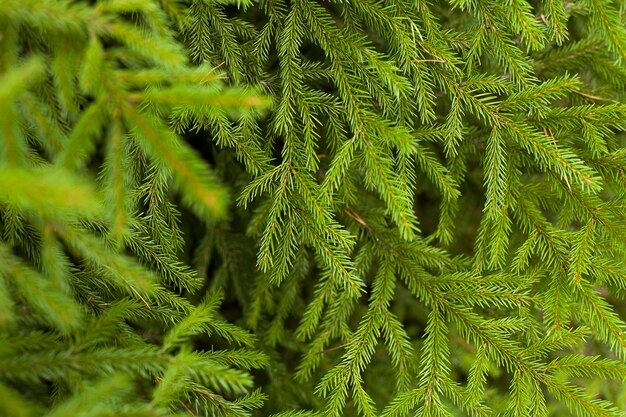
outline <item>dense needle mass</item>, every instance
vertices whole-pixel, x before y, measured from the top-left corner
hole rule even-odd
[[[623,1],[491,0],[238,0],[0,0],[0,416],[179,416],[188,415],[309,417],[502,416],[623,416],[626,405],[626,209],[626,104],[626,31]]]

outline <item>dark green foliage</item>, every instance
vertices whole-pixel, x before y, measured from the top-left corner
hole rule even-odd
[[[0,0],[0,416],[57,416],[274,415],[278,417],[403,416],[625,416],[626,404],[626,200],[624,130],[626,126],[626,3],[621,1],[359,0],[344,1],[104,0],[98,1]]]

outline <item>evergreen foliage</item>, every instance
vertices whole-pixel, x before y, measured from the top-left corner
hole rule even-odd
[[[193,415],[302,417],[507,416],[626,416],[626,148],[626,49],[625,2],[608,0],[291,0],[0,0],[0,416],[150,416]]]

